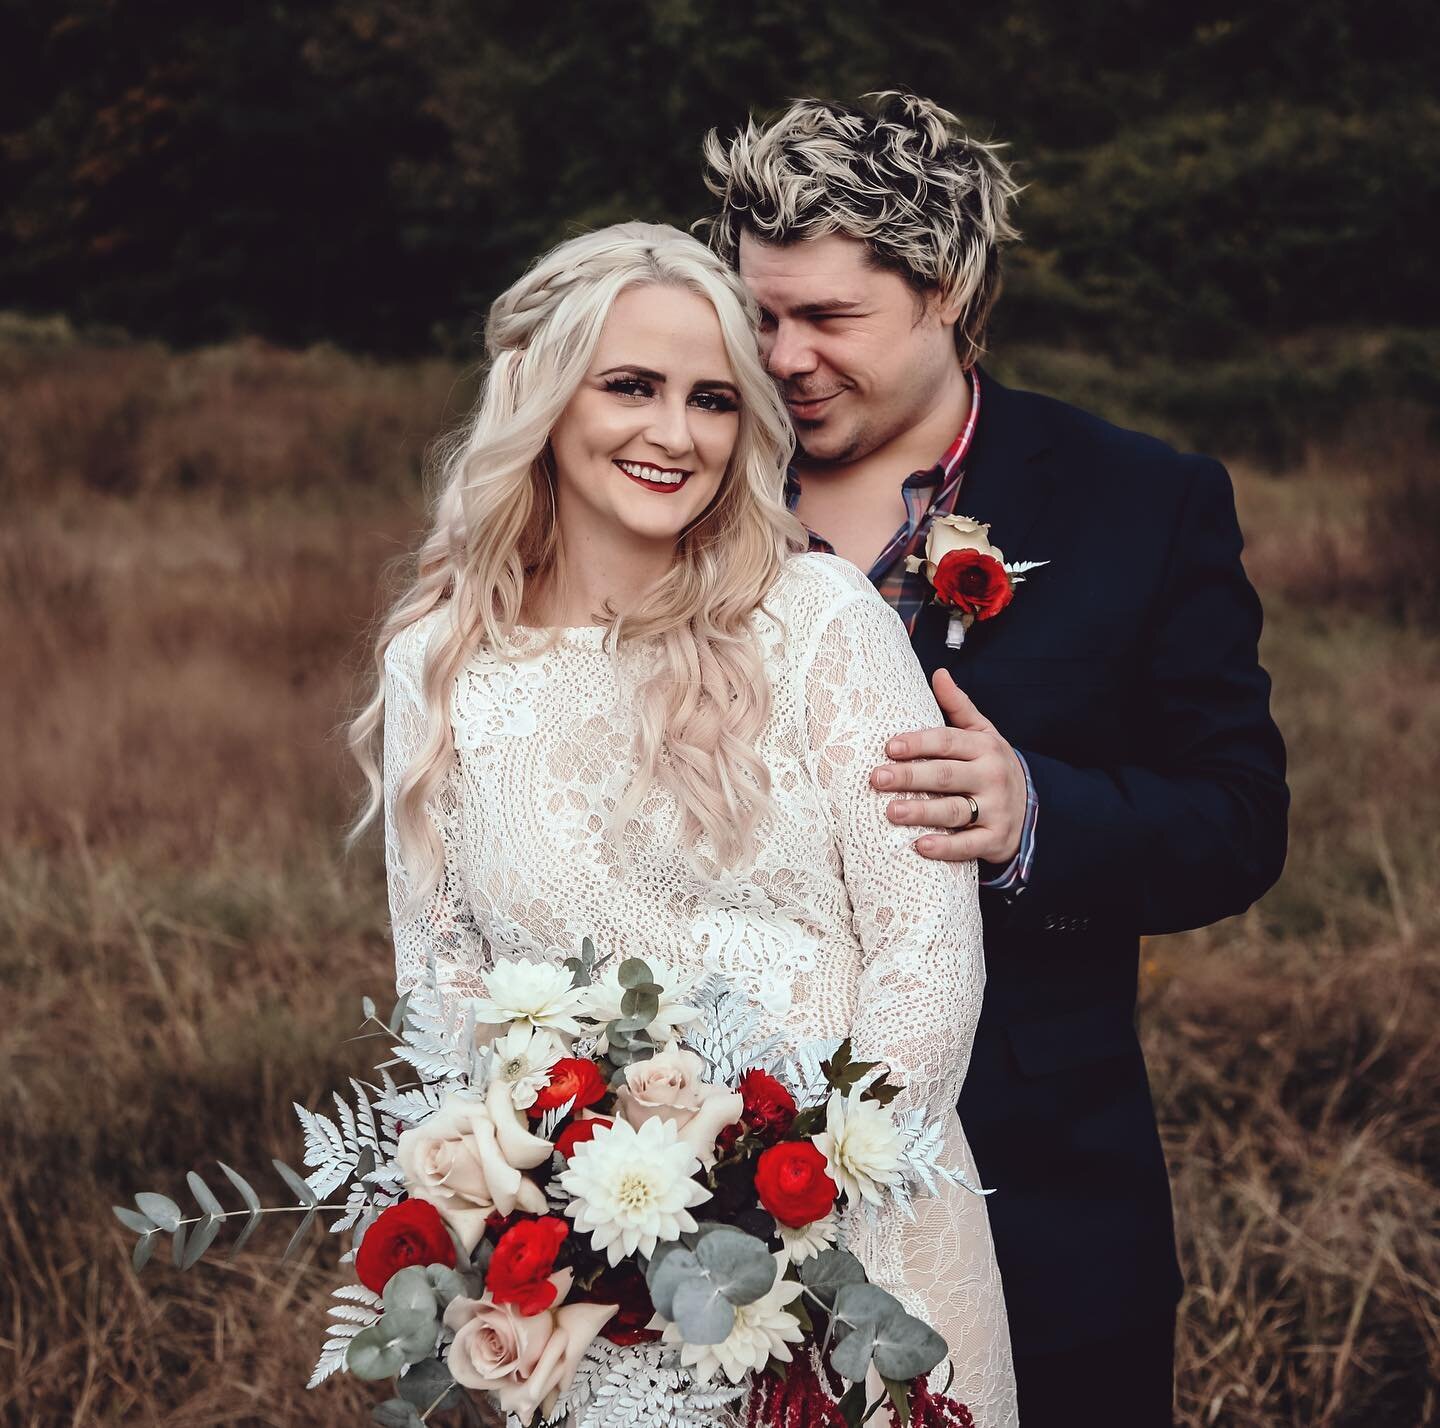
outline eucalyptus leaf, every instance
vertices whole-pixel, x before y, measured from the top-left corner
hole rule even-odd
[[[135,1210],[122,1206],[112,1206],[112,1211],[125,1227],[138,1234],[145,1235],[153,1231],[156,1227],[153,1221],[148,1217]]]
[[[455,1299],[461,1297],[479,1297],[471,1296],[464,1277],[454,1269],[436,1264],[425,1267],[425,1273],[442,1312]]]
[[[622,961],[618,970],[618,979],[620,987],[625,990],[642,985],[654,983],[654,978],[648,966],[643,959],[631,957]]]
[[[370,1146],[364,1146],[357,1160],[353,1176],[355,1180],[362,1181],[376,1169],[377,1161],[375,1149]]]
[[[370,996],[362,996],[362,1015],[365,1022],[376,1017],[376,1005]]]
[[[244,1245],[260,1222],[262,1217],[258,1207],[253,1209],[245,1225],[232,1245],[226,1260],[232,1260]]]
[[[216,1161],[220,1168],[240,1194],[247,1208],[253,1212],[258,1212],[261,1207],[261,1202],[256,1192],[246,1180],[225,1163]]]
[[[288,1261],[301,1245],[315,1219],[318,1209],[312,1205],[308,1210],[297,1227],[281,1256],[281,1263]]]
[[[184,1252],[188,1237],[186,1225],[180,1224],[174,1232],[172,1242],[172,1263],[177,1269],[184,1268]]]
[[[697,1261],[731,1305],[740,1306],[752,1303],[761,1298],[774,1286],[778,1271],[776,1261],[762,1241],[737,1229],[722,1227],[706,1234],[698,1240],[694,1251]]]
[[[905,1311],[893,1295],[870,1283],[852,1283],[844,1286],[836,1296],[833,1311],[836,1320],[851,1327],[882,1323],[897,1314],[903,1315]]]
[[[409,1007],[411,992],[407,991],[397,1001],[391,1013],[386,1029],[393,1034],[398,1034],[403,1024]]]
[[[842,1377],[855,1383],[863,1383],[872,1358],[874,1346],[874,1331],[872,1325],[864,1325],[848,1333],[833,1346],[830,1353],[830,1367]]]
[[[187,1182],[200,1208],[206,1215],[218,1217],[225,1215],[224,1208],[198,1173],[192,1170],[187,1173]]]
[[[385,1285],[382,1297],[386,1313],[414,1310],[425,1312],[433,1319],[436,1312],[436,1293],[429,1280],[425,1267],[413,1265],[402,1269],[393,1274]]]
[[[830,1248],[799,1264],[800,1281],[829,1309],[833,1307],[836,1294],[847,1285],[867,1282],[865,1272],[857,1258],[849,1252],[838,1248]]]
[[[657,1254],[647,1272],[647,1283],[655,1309],[666,1319],[675,1320],[674,1297],[681,1284],[695,1277],[706,1278],[692,1250],[676,1244],[663,1259]]]
[[[733,1306],[708,1276],[697,1275],[683,1280],[675,1290],[672,1303],[675,1321],[685,1342],[694,1345],[718,1344],[726,1339],[734,1326],[735,1312]]]
[[[284,1162],[273,1157],[272,1164],[290,1189],[298,1198],[302,1205],[314,1206],[320,1203],[314,1191],[302,1177]]]
[[[648,986],[628,989],[622,994],[621,1003],[622,1016],[627,1019],[636,1021],[647,1027],[658,1015],[660,1003],[658,991],[653,991]]]
[[[425,1422],[411,1403],[403,1398],[395,1398],[375,1406],[372,1410],[372,1420],[383,1428],[424,1428]]]
[[[398,1381],[398,1392],[405,1401],[423,1411],[436,1407],[437,1411],[448,1412],[458,1405],[463,1392],[444,1363],[432,1358],[426,1358],[412,1365]]]
[[[405,1364],[405,1354],[398,1339],[383,1320],[363,1330],[352,1338],[345,1354],[345,1366],[354,1376],[366,1381],[377,1381],[395,1376]]]
[[[151,1231],[142,1235],[137,1241],[132,1256],[132,1265],[137,1274],[147,1264],[153,1253],[157,1231]]]
[[[181,1270],[188,1270],[201,1258],[215,1239],[222,1221],[221,1217],[207,1213],[192,1229],[187,1248],[180,1266]]]
[[[947,1343],[939,1333],[919,1319],[906,1313],[883,1322],[877,1327],[873,1357],[876,1369],[885,1379],[907,1382],[930,1371],[946,1356]]]
[[[405,1353],[405,1363],[410,1364],[428,1357],[434,1352],[438,1333],[437,1319],[433,1312],[428,1313],[422,1309],[387,1311],[380,1323],[390,1325],[392,1333],[398,1338]]]
[[[157,1227],[171,1234],[176,1231],[183,1217],[179,1206],[175,1201],[161,1194],[150,1192],[141,1192],[135,1196],[136,1205]]]

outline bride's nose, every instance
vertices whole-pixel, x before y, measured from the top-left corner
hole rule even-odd
[[[652,419],[645,432],[646,439],[672,457],[682,456],[694,449],[694,442],[691,427],[691,411],[682,394],[675,399],[667,399],[655,404],[652,410]]]

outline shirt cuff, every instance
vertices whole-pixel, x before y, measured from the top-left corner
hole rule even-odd
[[[993,877],[982,878],[980,886],[988,890],[1004,893],[1013,898],[1025,889],[1033,866],[1035,847],[1035,835],[1038,818],[1038,801],[1032,776],[1027,762],[1018,749],[1012,749],[1024,772],[1026,788],[1026,804],[1018,852],[1010,863]]]

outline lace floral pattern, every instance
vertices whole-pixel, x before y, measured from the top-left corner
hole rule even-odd
[[[767,1024],[791,1048],[815,1038],[853,1035],[858,1056],[886,1061],[906,1087],[901,1103],[945,1122],[950,1160],[978,1177],[955,1110],[979,1011],[984,975],[975,865],[932,863],[912,853],[910,831],[890,823],[867,777],[894,731],[939,723],[940,715],[899,619],[858,570],[833,557],[805,554],[790,559],[756,620],[767,651],[774,707],[758,748],[772,774],[772,804],[749,864],[716,876],[674,848],[679,810],[657,789],[623,828],[615,827],[615,808],[632,771],[634,727],[628,697],[647,661],[644,649],[610,652],[599,628],[563,631],[556,643],[508,664],[482,653],[467,663],[452,700],[457,755],[429,812],[445,849],[445,874],[433,898],[407,916],[409,878],[401,863],[391,813],[397,781],[426,732],[419,676],[435,615],[404,631],[387,652],[385,751],[387,852],[399,988],[413,984],[433,948],[449,981],[472,987],[493,954],[564,957],[588,934],[604,952],[718,971],[757,1000]],[[848,1238],[873,1279],[941,1330],[950,1345],[956,1396],[968,1403],[980,1428],[1008,1428],[1017,1418],[1003,1298],[983,1199],[954,1188],[917,1204],[914,1223],[895,1210],[847,1225]]]

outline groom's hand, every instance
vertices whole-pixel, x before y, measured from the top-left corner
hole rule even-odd
[[[872,786],[882,791],[925,792],[936,796],[929,799],[894,799],[886,812],[893,823],[945,830],[920,836],[914,846],[923,856],[948,861],[978,860],[1005,868],[1018,853],[1026,806],[1026,783],[1022,765],[1013,750],[943,668],[933,678],[934,693],[950,727],[903,733],[890,740],[885,749],[892,762],[877,767],[871,774]],[[980,810],[979,818],[972,823],[972,798]]]

